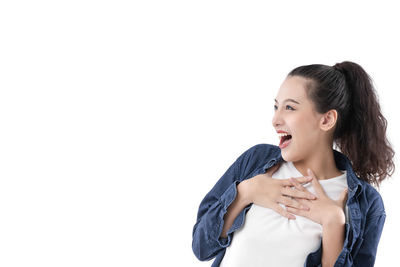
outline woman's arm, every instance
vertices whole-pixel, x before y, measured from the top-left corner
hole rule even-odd
[[[322,267],[329,267],[334,266],[335,263],[343,248],[345,237],[345,217],[343,211],[340,209],[338,215],[333,217],[332,219],[327,218],[322,224],[322,248],[323,246],[322,253],[322,257],[321,259]]]
[[[243,186],[248,180],[247,181],[243,181],[238,184],[237,187],[237,195],[235,199],[228,208],[227,211],[224,216],[224,223],[223,227],[220,238],[227,238],[227,232],[231,227],[232,226],[234,221],[239,214],[245,207],[251,203],[246,194],[245,193]]]
[[[337,225],[327,226],[323,229],[323,239],[325,238],[326,242],[321,246],[323,247],[321,259],[323,267],[328,266],[333,266],[331,261],[328,259],[333,259],[333,257],[339,257],[337,266],[368,267],[373,267],[375,262],[377,249],[385,222],[386,215],[381,197],[379,196],[373,203],[370,208],[370,211],[364,219],[366,220],[362,236],[359,236],[354,244],[350,247],[344,248],[339,256],[336,255],[339,245],[343,246],[341,239],[344,235],[345,228],[341,228]]]
[[[230,245],[230,235],[226,238],[221,238],[220,235],[224,221],[224,215],[236,198],[237,194],[237,185],[240,183],[243,169],[245,169],[248,158],[256,148],[256,146],[254,146],[243,153],[242,153],[217,182],[214,186],[206,195],[200,204],[195,225],[194,224],[192,235],[192,249],[196,257],[200,260],[209,260],[215,257],[221,250]],[[236,217],[244,218],[244,210],[243,209]]]

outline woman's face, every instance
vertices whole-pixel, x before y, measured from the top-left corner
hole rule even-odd
[[[288,76],[281,85],[275,100],[274,108],[275,112],[272,121],[273,126],[277,132],[280,130],[286,132],[292,136],[289,144],[285,147],[281,147],[281,153],[284,160],[294,162],[311,157],[315,150],[326,145],[326,136],[320,128],[320,123],[323,115],[316,112],[313,104],[306,94],[305,84],[307,80],[299,76]]]

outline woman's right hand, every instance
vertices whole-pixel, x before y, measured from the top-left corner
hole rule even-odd
[[[279,168],[281,164],[277,164],[269,169],[266,173],[257,175],[249,179],[243,181],[237,186],[241,186],[241,190],[244,194],[249,203],[253,203],[260,206],[272,209],[283,216],[291,219],[295,219],[295,216],[291,214],[277,203],[280,203],[286,206],[295,207],[293,208],[308,210],[308,207],[304,206],[294,199],[292,197],[308,199],[312,200],[316,198],[315,196],[308,192],[298,190],[292,182],[288,179],[276,179],[271,177]],[[311,181],[312,177],[297,177],[296,180],[301,184],[307,183]]]

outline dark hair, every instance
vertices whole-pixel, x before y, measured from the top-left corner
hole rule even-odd
[[[307,95],[314,104],[316,111],[322,114],[332,109],[336,110],[338,115],[333,137],[334,143],[340,151],[348,157],[351,162],[354,171],[359,178],[371,184],[376,185],[379,189],[379,184],[388,176],[393,174],[395,167],[393,159],[395,153],[386,137],[387,121],[382,114],[373,84],[372,79],[361,66],[353,62],[345,61],[332,66],[317,64],[305,65],[293,69],[287,76],[299,76],[307,79],[306,87]]]

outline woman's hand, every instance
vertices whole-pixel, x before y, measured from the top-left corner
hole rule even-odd
[[[300,199],[315,199],[316,197],[311,193],[303,190],[291,189],[288,187],[292,186],[292,182],[288,179],[278,179],[272,178],[273,173],[279,169],[280,165],[279,163],[269,169],[266,173],[258,175],[243,181],[238,185],[246,197],[248,203],[253,203],[260,206],[272,209],[283,216],[291,219],[295,219],[295,217],[277,203],[298,209],[307,209],[297,201]],[[292,179],[299,184],[307,183],[311,181],[311,177],[300,177]],[[295,197],[296,199],[290,198]]]
[[[328,223],[345,223],[345,218],[344,209],[346,204],[347,198],[347,188],[343,191],[337,201],[330,199],[326,194],[318,180],[310,169],[308,169],[308,177],[312,178],[312,186],[313,186],[317,196],[317,200],[309,200],[297,198],[296,199],[298,202],[310,208],[309,211],[299,209],[295,207],[287,207],[287,211],[292,213],[298,215],[308,218],[317,223],[324,225]],[[296,180],[292,179],[293,184],[298,191],[310,192],[300,184]]]

